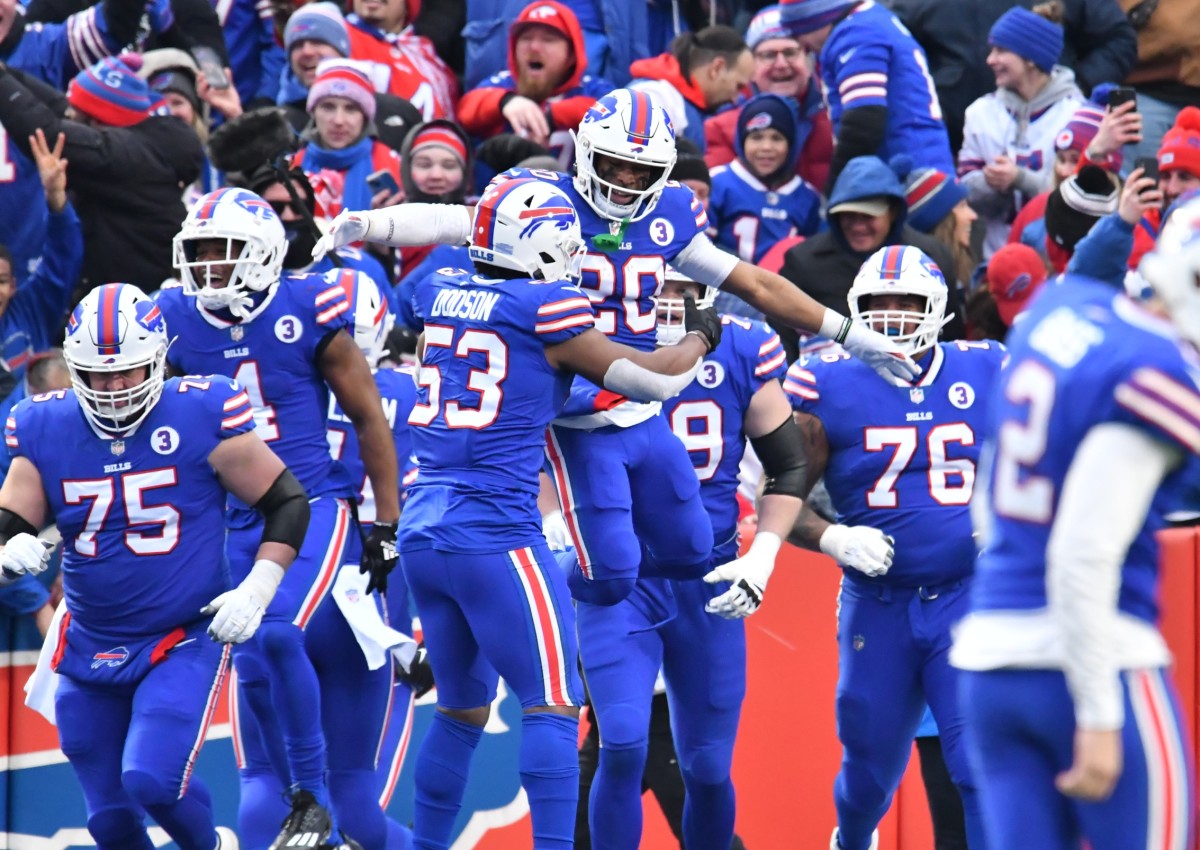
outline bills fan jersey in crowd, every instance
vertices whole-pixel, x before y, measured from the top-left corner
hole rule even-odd
[[[220,441],[254,430],[253,414],[246,390],[223,376],[173,378],[165,382],[160,399],[134,433],[118,439],[96,436],[72,390],[59,390],[22,400],[7,420],[6,443],[11,456],[27,458],[40,472],[48,505],[62,535],[65,598],[73,620],[91,630],[117,636],[163,633],[200,618],[200,609],[225,589],[223,512],[227,494],[207,460]]]
[[[786,355],[777,335],[764,324],[736,317],[722,316],[724,329],[719,346],[707,356],[696,379],[676,397],[664,404],[664,411],[672,430],[688,450],[701,483],[701,499],[712,521],[716,542],[721,543],[736,530],[739,508],[736,496],[740,464],[745,450],[746,436],[743,430],[744,415],[754,394],[767,382],[782,379],[787,371]]]
[[[712,169],[712,192],[707,213],[712,223],[709,233],[716,244],[747,262],[756,264],[769,249],[781,240],[796,235],[811,236],[819,230],[821,198],[816,189],[798,176],[794,176],[781,186],[770,190],[737,159],[725,165]]]
[[[322,342],[328,335],[351,329],[347,317],[350,305],[334,271],[327,276],[285,274],[280,283],[265,292],[252,294],[256,305],[247,319],[237,323],[225,314],[206,310],[180,287],[163,288],[157,297],[173,340],[167,360],[178,373],[221,374],[235,378],[246,389],[254,409],[255,430],[285,463],[312,498],[320,496],[349,496],[354,492],[347,471],[331,457],[326,436],[329,391],[316,365]],[[245,527],[257,523],[259,514],[230,495],[230,527]]]
[[[558,412],[569,388],[570,375],[555,370],[545,358],[544,347],[565,342],[595,325],[590,301],[571,283],[522,279],[500,280],[445,269],[418,284],[413,299],[414,312],[424,323],[424,352],[418,379],[417,401],[409,417],[413,450],[419,464],[419,476],[409,489],[401,524],[400,541],[405,548],[431,547],[450,552],[494,552],[521,548],[541,540],[541,516],[537,509],[538,473],[542,467],[546,428]]]
[[[1166,443],[1183,449],[1184,456],[1200,454],[1200,364],[1191,350],[1179,344],[1175,330],[1106,285],[1082,278],[1051,288],[1035,302],[1010,336],[1012,358],[988,416],[998,438],[987,493],[995,518],[980,560],[973,590],[973,610],[1040,609],[1047,606],[1045,564],[1054,508],[1076,450],[1090,428],[1111,422],[1135,427]],[[1121,611],[1154,625],[1157,620],[1156,581],[1159,560],[1153,534],[1164,525],[1164,515],[1189,468],[1186,463],[1167,478],[1152,503],[1148,517],[1125,556],[1118,605]],[[1026,458],[1019,450],[1024,446],[1038,446],[1043,450]]]
[[[702,206],[689,189],[673,181],[667,182],[657,204],[649,215],[626,226],[618,249],[605,252],[594,246],[593,236],[620,232],[617,224],[598,215],[576,189],[572,178],[560,173],[538,170],[512,169],[503,173],[502,178],[530,177],[552,183],[568,197],[577,212],[587,251],[583,259],[579,287],[594,304],[596,329],[631,347],[651,352],[656,345],[657,312],[654,300],[664,275],[666,265],[697,236],[704,234],[709,222]],[[581,378],[576,378],[562,417],[591,415],[621,402],[621,398]]]
[[[876,527],[895,538],[895,561],[886,575],[869,581],[912,587],[970,576],[976,553],[968,505],[973,491],[980,449],[984,440],[988,400],[1006,353],[1000,344],[984,342],[939,343],[930,350],[922,377],[913,386],[895,387],[880,379],[869,367],[845,353],[827,354],[791,365],[783,386],[796,410],[820,418],[827,436],[831,453],[824,480],[841,524]]]
[[[355,487],[358,503],[358,520],[365,524],[374,522],[376,515],[372,486],[361,457],[357,433],[351,421],[340,408],[335,397],[331,394],[329,400],[329,411],[327,437],[332,457],[343,465]],[[407,366],[396,369],[380,369],[374,372],[375,382],[380,393],[385,416],[391,429],[398,462],[403,468],[412,451],[408,422],[408,417],[415,403],[416,391],[413,370]]]

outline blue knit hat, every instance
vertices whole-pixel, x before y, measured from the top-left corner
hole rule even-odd
[[[908,208],[907,224],[924,233],[931,233],[936,227],[967,195],[966,189],[955,177],[934,168],[922,168],[914,170],[911,158],[904,154],[898,154],[890,160],[889,165],[905,186],[906,201]]]
[[[750,133],[758,130],[773,129],[781,133],[787,141],[789,148],[789,157],[782,168],[790,169],[794,167],[798,152],[796,142],[798,131],[798,120],[795,109],[789,99],[770,93],[760,93],[749,99],[743,106],[738,115],[735,142],[735,152],[740,159],[744,156],[744,141]]]
[[[793,36],[803,35],[817,30],[837,20],[850,8],[856,5],[861,0],[783,0],[780,5],[782,23]]]
[[[988,44],[1007,50],[1029,61],[1046,73],[1050,73],[1057,62],[1063,49],[1064,35],[1062,27],[1020,6],[1011,8],[995,22],[989,33]]]
[[[347,26],[339,8],[333,2],[312,2],[295,11],[288,20],[284,34],[284,44],[286,53],[290,56],[293,46],[300,41],[314,41],[329,44],[343,57],[349,57],[351,52],[350,40]]]
[[[781,8],[778,4],[762,8],[752,19],[747,29],[745,37],[746,44],[752,51],[762,42],[772,39],[789,39],[793,37],[791,33],[784,25],[781,19]]]
[[[149,117],[152,104],[151,91],[146,82],[137,76],[135,66],[140,67],[141,61],[138,55],[118,57],[109,57],[78,73],[70,82],[67,92],[67,100],[76,110],[105,125],[119,127],[128,127],[139,123]]]

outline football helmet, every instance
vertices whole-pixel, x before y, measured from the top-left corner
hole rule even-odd
[[[101,285],[86,295],[70,316],[63,348],[73,387],[86,417],[99,430],[114,435],[129,431],[143,421],[160,398],[165,378],[165,359],[168,345],[165,322],[157,304],[134,285],[122,283]],[[147,369],[144,379],[135,386],[118,390],[98,390],[91,387],[90,376],[97,373],[122,372],[140,367]]]
[[[681,296],[665,296],[661,288],[659,294],[655,296],[657,314],[656,341],[659,346],[675,345],[685,334],[685,299]],[[699,296],[696,300],[697,307],[707,309],[715,303],[717,288],[694,281],[669,265],[665,267],[664,285],[671,283],[688,283],[699,287]]]
[[[249,312],[248,293],[264,291],[278,282],[288,244],[283,224],[268,202],[249,190],[237,188],[223,188],[202,196],[191,208],[173,242],[173,261],[188,294],[196,296],[206,309],[229,309],[237,318],[244,318]],[[222,258],[198,260],[197,247],[200,240],[223,240],[225,247]],[[226,283],[221,281],[221,266],[234,266]]]
[[[365,273],[348,269],[338,271],[338,282],[345,292],[352,309],[354,340],[365,356],[372,369],[376,368],[385,353],[386,342],[395,318],[389,310],[389,304],[374,279]]]
[[[481,198],[475,210],[469,253],[472,260],[519,272],[548,281],[563,280],[578,281],[584,245],[577,213],[567,196],[553,185],[535,178],[522,178],[494,181]]]
[[[586,113],[577,131],[572,131],[575,146],[576,164],[575,187],[598,215],[614,221],[635,221],[649,214],[654,208],[666,184],[677,157],[675,133],[668,113],[645,92],[628,89],[617,89],[596,101]],[[604,179],[598,174],[596,159],[599,155],[652,169],[652,178],[645,190],[627,189]],[[612,199],[615,192],[633,196],[633,200],[624,205]]]
[[[848,293],[849,312],[854,318],[888,336],[902,352],[914,356],[936,344],[940,330],[949,320],[945,313],[948,296],[948,289],[942,272],[932,260],[918,248],[910,246],[885,246],[872,255],[861,267]],[[920,312],[868,309],[866,301],[871,295],[908,294],[925,298],[924,308]]]
[[[1139,265],[1139,272],[1165,307],[1172,321],[1182,336],[1200,346],[1200,198],[1193,198],[1172,211],[1163,227],[1153,250],[1144,256]]]

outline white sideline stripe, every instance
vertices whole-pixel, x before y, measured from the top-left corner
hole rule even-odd
[[[13,850],[65,850],[72,847],[95,847],[94,840],[85,828],[75,828],[71,829],[61,829],[49,837],[17,833],[0,832],[0,846]],[[171,843],[171,839],[161,827],[151,826],[147,831],[154,846],[161,847]]]
[[[508,826],[519,821],[529,813],[529,805],[525,790],[519,787],[517,795],[511,802],[499,808],[474,812],[460,835],[449,850],[472,850],[490,830]],[[14,846],[11,850],[25,850]]]
[[[42,767],[57,764],[66,763],[67,759],[59,749],[37,751],[23,754],[0,757],[0,771],[28,769]],[[232,737],[231,723],[211,724],[206,740],[209,741]],[[9,844],[10,850],[21,850],[14,845]],[[0,841],[0,847],[5,846]]]
[[[20,651],[0,652],[0,668],[23,666],[35,666],[40,650],[24,650]]]

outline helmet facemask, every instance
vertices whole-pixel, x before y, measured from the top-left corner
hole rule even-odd
[[[904,353],[917,356],[936,344],[941,330],[950,319],[945,313],[948,296],[947,286],[940,270],[925,254],[915,247],[887,246],[876,252],[863,264],[848,293],[847,299],[851,315],[857,320],[889,338]],[[923,302],[918,309],[872,308],[870,304],[872,296],[910,296]]]
[[[668,267],[663,285],[655,299],[657,316],[656,335],[656,343],[660,346],[675,345],[686,335],[685,318],[686,303],[682,293],[698,287],[699,293],[696,299],[696,306],[705,310],[714,304],[717,292],[715,288],[692,281],[673,269]]]

